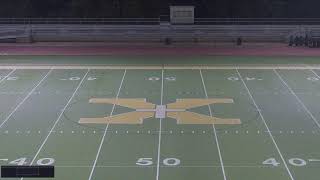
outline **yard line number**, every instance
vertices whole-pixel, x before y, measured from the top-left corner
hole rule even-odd
[[[18,77],[10,77],[0,76],[0,80],[4,79],[2,78],[7,78],[4,80],[11,81],[17,80],[20,78]]]
[[[41,166],[45,166],[54,164],[55,160],[52,158],[42,158],[38,160],[37,160],[36,164]],[[20,166],[28,164],[27,159],[28,158],[18,158],[20,159],[16,159],[9,162],[10,165],[16,165]]]
[[[152,81],[158,81],[162,78],[161,77],[153,76],[148,78],[147,79],[147,80]],[[170,77],[165,77],[164,80],[169,81],[176,81],[176,77],[172,76],[168,76]]]
[[[81,77],[80,77],[74,76],[76,77],[71,77],[63,79],[59,79],[61,80],[66,81],[77,81],[81,80]],[[97,80],[97,78],[95,77],[88,77],[87,79],[88,81]]]
[[[153,159],[151,158],[140,158],[136,161],[136,165],[141,166],[150,166],[154,164]],[[167,158],[162,161],[165,166],[176,166],[180,165],[181,161],[179,159],[175,158]]]
[[[75,76],[74,77],[64,78],[63,78],[59,80],[68,81],[77,81],[81,80],[81,77]],[[248,81],[252,81],[255,80],[259,81],[263,80],[262,78],[248,77],[244,77],[244,80]],[[147,80],[152,81],[158,81],[162,78],[156,76],[152,76],[152,77],[147,78]],[[230,81],[240,81],[240,78],[236,76],[232,76],[227,78]],[[167,81],[176,81],[176,77],[172,76],[171,76],[163,78]],[[307,79],[311,81],[317,81],[320,79],[316,77],[308,77]],[[5,79],[9,81],[12,80],[17,80],[20,78],[18,77],[8,77]],[[88,77],[87,79],[88,81],[97,80],[97,78],[95,77]],[[0,76],[0,81],[3,78],[5,78],[5,76]]]
[[[307,80],[315,82],[315,81],[319,81],[320,79],[317,77],[308,77]]]
[[[254,81],[254,80],[258,81],[262,81],[263,79],[262,78],[248,77],[244,77],[243,80],[250,81]],[[227,78],[229,81],[240,81],[241,80],[240,77],[235,76],[232,76]]]
[[[289,164],[293,166],[300,167],[306,166],[308,161],[310,162],[314,162],[312,160],[314,159],[305,160],[301,158],[292,158],[288,160]],[[276,167],[280,165],[282,163],[280,163],[274,158],[269,158],[262,162],[263,165],[268,165]]]
[[[244,80],[248,81],[252,81],[255,80],[259,81],[263,80],[262,78],[248,77],[244,77]],[[151,76],[153,77],[146,78],[150,81],[157,81],[161,80],[161,78],[156,76]],[[236,76],[233,76],[226,78],[231,81],[238,81],[242,80],[238,77]],[[176,77],[172,76],[167,77],[163,78],[167,81],[176,81]]]
[[[80,77],[74,76],[76,77],[63,78],[59,80],[68,81],[77,81],[81,80],[81,77]],[[11,81],[19,80],[21,78],[14,76],[16,77],[10,77],[0,76],[0,80],[4,78],[7,78],[4,80]],[[88,77],[87,80],[90,81],[97,80],[97,78],[95,77]]]

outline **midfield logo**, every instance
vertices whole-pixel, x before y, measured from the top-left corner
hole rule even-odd
[[[79,123],[86,124],[142,124],[145,119],[152,118],[172,118],[177,120],[177,124],[241,124],[240,119],[224,119],[197,113],[189,111],[190,109],[203,106],[207,106],[212,104],[229,103],[233,103],[233,99],[218,98],[220,99],[177,99],[176,102],[165,105],[157,105],[146,101],[146,99],[132,99],[124,98],[126,99],[106,98],[93,98],[89,100],[89,103],[98,104],[111,104],[129,108],[135,110],[133,111],[119,114],[106,117],[96,118],[81,118]]]

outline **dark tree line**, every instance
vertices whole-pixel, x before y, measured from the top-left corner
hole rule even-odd
[[[242,17],[252,18],[289,17],[320,17],[320,0],[0,0],[0,17],[120,17],[159,17],[159,15],[168,14],[170,5],[195,5],[196,17],[219,17],[223,18],[227,17],[244,18]]]

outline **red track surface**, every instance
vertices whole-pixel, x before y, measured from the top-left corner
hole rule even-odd
[[[320,49],[316,48],[298,47],[289,47],[285,44],[246,44],[242,46],[236,46],[232,44],[208,44],[186,45],[179,45],[167,46],[160,44],[121,44],[99,43],[35,43],[33,44],[0,44],[0,55],[159,55],[205,55],[228,56],[320,56]]]

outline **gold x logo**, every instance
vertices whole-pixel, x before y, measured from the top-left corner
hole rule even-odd
[[[142,124],[144,119],[153,118],[151,117],[160,118],[167,118],[165,117],[176,119],[178,124],[241,124],[240,119],[224,119],[205,115],[189,111],[187,110],[194,108],[212,104],[229,103],[233,103],[233,99],[218,98],[220,99],[177,99],[176,102],[165,105],[157,105],[146,101],[146,99],[132,99],[102,98],[93,98],[89,100],[89,103],[102,104],[111,104],[129,108],[134,109],[135,111],[99,118],[81,118],[79,123],[90,124]]]

